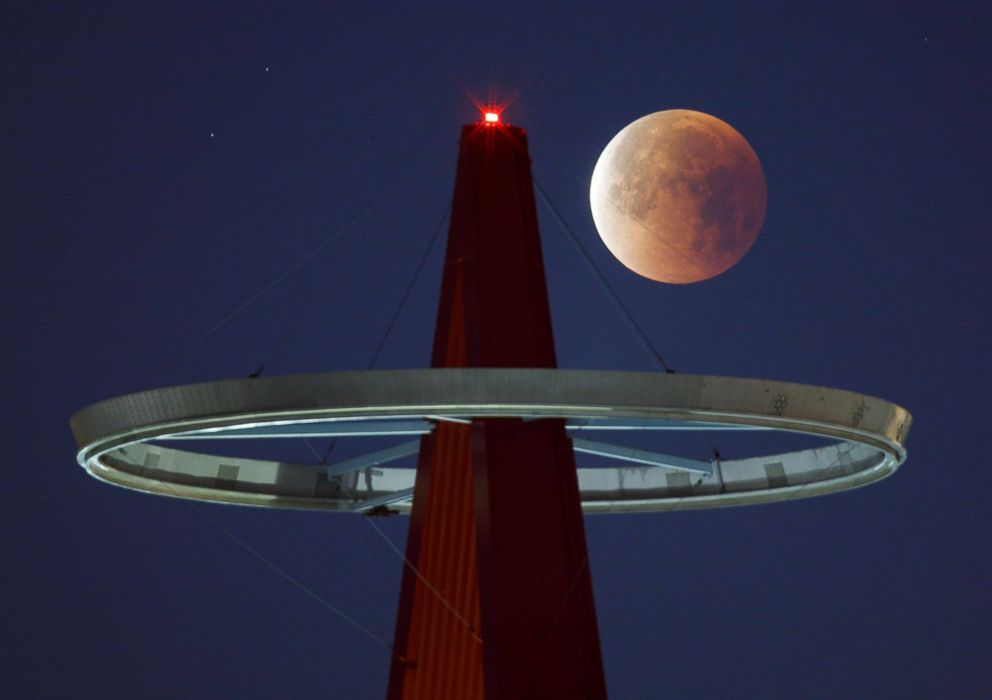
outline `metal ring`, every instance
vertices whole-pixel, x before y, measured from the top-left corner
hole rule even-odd
[[[415,469],[369,468],[378,456],[353,469],[217,456],[164,447],[150,440],[328,435],[360,431],[399,434],[426,433],[434,421],[497,417],[566,419],[570,431],[611,428],[684,429],[774,429],[837,439],[836,444],[773,455],[701,462],[572,440],[592,452],[637,463],[616,468],[579,469],[580,491],[585,512],[618,512],[684,509],[769,502],[829,493],[865,485],[891,475],[906,458],[904,445],[912,418],[906,410],[884,400],[842,390],[767,380],[617,371],[541,369],[450,369],[446,368],[310,374],[222,381],[150,390],[103,401],[81,410],[71,420],[80,466],[102,481],[146,492],[216,502],[275,507],[314,508],[364,512],[376,505],[388,504],[400,511],[409,511]]]

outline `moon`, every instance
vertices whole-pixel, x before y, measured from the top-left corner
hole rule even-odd
[[[590,199],[594,223],[605,245],[620,262],[636,273],[656,281],[675,284],[699,282],[717,276],[736,264],[752,246],[764,222],[767,203],[766,181],[758,157],[746,140],[730,125],[714,116],[691,110],[678,109],[656,112],[634,121],[618,133],[605,148],[595,165],[590,188]]]

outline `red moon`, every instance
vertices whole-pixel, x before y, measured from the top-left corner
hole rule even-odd
[[[717,276],[737,263],[754,243],[764,223],[767,203],[767,188],[760,161],[748,143],[732,126],[709,114],[688,110],[668,110],[647,115],[628,125],[609,142],[595,166],[589,193],[594,222],[605,245],[619,261],[636,273],[656,281],[677,284],[697,282]]]

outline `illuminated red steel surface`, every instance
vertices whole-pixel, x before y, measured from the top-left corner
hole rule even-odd
[[[389,699],[436,698],[604,698],[606,694],[573,451],[561,420],[475,419],[469,426],[441,422],[434,434],[422,440],[406,556],[411,565],[404,568],[388,693]],[[432,360],[433,367],[556,367],[555,355],[525,131],[486,121],[463,128]]]

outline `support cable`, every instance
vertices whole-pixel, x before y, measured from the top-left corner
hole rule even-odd
[[[441,593],[438,589],[434,587],[418,569],[379,527],[375,523],[372,517],[363,517],[370,524],[389,546],[402,560],[425,586],[469,631],[473,638],[477,641],[482,642],[481,638],[472,624],[456,610],[453,606]]]
[[[184,348],[184,352],[190,351],[240,313],[250,305],[284,280],[302,267],[325,248],[376,210],[396,192],[394,191],[371,206],[336,231],[300,259],[242,302]]]
[[[392,647],[383,639],[343,611],[318,594],[258,551],[200,508],[170,488],[165,482],[159,482],[162,486],[171,492],[173,496],[179,499],[189,508],[227,538],[233,541],[267,567],[334,614],[382,646],[392,654]],[[118,448],[118,453],[136,467],[141,467],[127,453],[125,448]]]
[[[184,348],[183,353],[191,350],[239,314],[251,304],[298,270],[341,236],[377,210],[413,182],[421,180],[421,174],[430,167],[418,170],[409,178],[402,182],[347,223],[336,230],[322,242],[297,261],[237,306]]]
[[[368,365],[368,369],[373,369],[381,353],[430,254],[450,213],[450,204],[441,216],[427,245],[424,250],[416,267],[406,286]],[[369,516],[364,518],[389,547],[416,576],[424,585],[468,630],[477,641],[482,641],[475,628],[441,593],[399,549],[382,529]],[[325,464],[336,444],[336,439],[333,439],[319,464]]]
[[[631,331],[639,341],[651,359],[669,374],[674,374],[675,370],[669,365],[654,347],[641,327],[596,265],[575,234],[565,221],[561,214],[551,201],[540,182],[534,177],[534,184],[543,201],[566,236],[580,254],[588,269],[593,273],[607,293],[615,307],[627,323]],[[702,435],[714,455],[720,455],[712,438],[708,431],[702,431]]]
[[[190,502],[186,501],[186,505],[203,518],[223,534],[241,547],[274,572],[316,601],[321,605],[381,645],[387,650],[391,651],[390,645],[384,640],[342,610],[338,608],[263,555],[258,551],[203,511]]]
[[[617,310],[627,323],[631,331],[639,341],[649,358],[667,373],[672,374],[676,372],[654,347],[641,327],[605,277],[597,267],[574,233],[565,221],[558,209],[553,204],[540,182],[534,177],[534,184],[544,203],[568,239],[580,254],[587,267],[599,281]]]
[[[611,570],[611,574],[623,568],[616,566],[616,562],[623,562],[629,559],[630,553],[635,546],[642,544],[649,531],[657,531],[657,524],[650,518],[649,520],[636,536],[628,538],[624,546],[614,552],[614,565]],[[848,444],[845,450],[843,441],[838,446],[838,456],[828,464],[816,470],[807,482],[803,483],[799,488],[799,492],[803,491],[806,487],[816,482],[825,471],[834,467],[841,463],[857,445]],[[681,496],[671,507],[651,513],[645,515],[663,514],[679,510],[689,496]],[[556,623],[575,584],[573,582],[546,634],[549,634]],[[588,552],[582,566],[588,566]],[[576,575],[576,580],[581,573]],[[604,622],[606,618],[601,618]]]
[[[436,227],[428,244],[424,250],[418,263],[400,299],[368,366],[369,370],[373,369],[386,342],[393,329],[408,298],[428,258],[451,211],[450,203],[442,215]]]
[[[425,264],[438,239],[451,210],[451,205],[449,204],[442,215],[402,295],[368,365],[367,369],[373,369],[382,351]],[[317,453],[309,442],[303,439],[318,458],[321,465],[325,464],[336,444],[337,439],[333,438],[330,443],[322,458]]]

